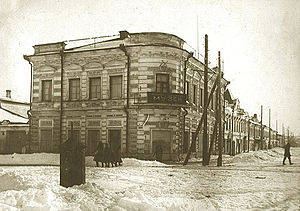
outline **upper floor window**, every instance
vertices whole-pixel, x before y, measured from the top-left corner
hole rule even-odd
[[[69,79],[69,96],[70,100],[79,100],[80,98],[80,79]]]
[[[168,93],[169,91],[169,75],[167,74],[156,74],[156,92],[164,93]]]
[[[197,104],[197,85],[193,85],[193,95],[192,104],[193,102],[196,106]]]
[[[43,80],[42,83],[42,101],[51,101],[52,97],[52,80]]]
[[[210,104],[211,102],[210,106],[211,104],[211,110],[215,109],[214,108],[214,100],[215,94],[213,94],[211,100]]]
[[[89,83],[90,81],[89,86],[89,95],[90,99],[100,99],[101,97],[101,78],[99,77],[95,78],[90,78]]]
[[[110,98],[113,99],[118,99],[122,98],[122,76],[118,75],[120,76],[110,76]]]
[[[203,90],[204,89],[200,88],[200,106],[203,106],[204,102],[203,101],[204,99],[203,94]]]
[[[190,84],[187,80],[185,83],[185,91],[184,95],[185,93],[187,97],[187,101],[191,100],[190,99],[190,91],[189,86],[190,88]]]

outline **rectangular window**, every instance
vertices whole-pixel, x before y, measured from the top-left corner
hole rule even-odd
[[[79,100],[80,98],[80,79],[69,79],[69,99],[72,100]]]
[[[120,76],[110,76],[110,98],[113,99],[121,99],[122,97],[122,76],[118,75]]]
[[[193,97],[192,104],[193,102],[196,106],[197,104],[197,85],[193,85]]]
[[[200,88],[200,106],[204,106],[204,99],[203,94],[203,90],[204,89]]]
[[[88,136],[86,146],[86,155],[94,155],[94,153],[95,153],[97,149],[97,145],[99,144],[100,140],[100,130],[88,130]]]
[[[163,93],[169,93],[169,75],[167,74],[156,74],[156,92]]]
[[[189,134],[186,130],[184,133],[183,151],[183,153],[184,153],[188,152],[189,144]]]
[[[52,80],[43,80],[42,83],[42,101],[51,101],[52,97]]]
[[[40,129],[40,151],[43,152],[51,152],[52,148],[52,128],[46,128],[48,129],[44,128],[46,129]]]
[[[187,99],[189,102],[190,99],[190,95],[189,97],[190,93],[190,90],[189,89],[190,83],[187,81],[186,80],[185,87],[185,93],[183,93],[187,95]]]
[[[95,78],[90,78],[89,83],[90,81],[89,85],[89,89],[90,95],[89,94],[90,99],[100,99],[101,97],[101,78],[99,77]]]

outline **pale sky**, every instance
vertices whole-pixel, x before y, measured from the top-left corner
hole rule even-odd
[[[33,54],[32,45],[73,39],[117,34],[121,30],[126,30],[133,33],[140,32],[164,32],[174,34],[182,38],[195,49],[197,48],[197,15],[198,18],[200,53],[204,55],[204,36],[208,33],[209,45],[209,59],[212,64],[217,64],[217,54],[219,49],[224,63],[225,78],[231,82],[229,87],[235,98],[239,98],[242,107],[252,115],[256,113],[260,116],[260,105],[264,106],[263,122],[268,125],[268,109],[271,108],[272,128],[276,129],[276,120],[278,120],[278,128],[281,133],[282,124],[296,134],[300,134],[300,1],[296,0],[245,0],[241,1],[195,0],[168,0],[150,1],[134,0],[130,1],[84,0],[0,0],[0,76],[0,96],[5,96],[5,89],[11,89],[13,98],[29,102],[30,78],[30,65],[23,58],[23,54]]]

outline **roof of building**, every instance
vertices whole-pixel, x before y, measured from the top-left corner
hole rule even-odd
[[[19,115],[15,114],[14,113],[0,107],[0,123],[2,123],[4,121],[9,121],[11,123],[26,123],[28,122],[28,118],[25,118]]]
[[[18,101],[9,97],[1,97],[0,100],[0,123],[4,123],[2,122],[5,121],[12,123],[27,123],[28,121],[28,115],[27,113],[30,107],[30,104],[26,102]]]

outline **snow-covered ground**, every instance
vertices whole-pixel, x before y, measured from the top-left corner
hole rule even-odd
[[[177,164],[168,165],[154,161],[143,161],[131,158],[125,158],[123,167],[104,168],[96,167],[91,157],[86,157],[86,184],[69,188],[59,187],[59,155],[45,153],[26,155],[19,154],[9,155],[0,155],[0,204],[0,210],[113,210],[117,211],[130,210],[167,210],[171,211],[188,210],[300,210],[300,148],[291,148],[293,165],[282,165],[283,149],[277,148],[267,151],[259,151],[240,154],[233,157],[225,155],[223,159],[225,164],[221,167],[215,167],[216,159],[214,155],[210,166],[203,167],[200,163],[192,163],[185,166]]]

